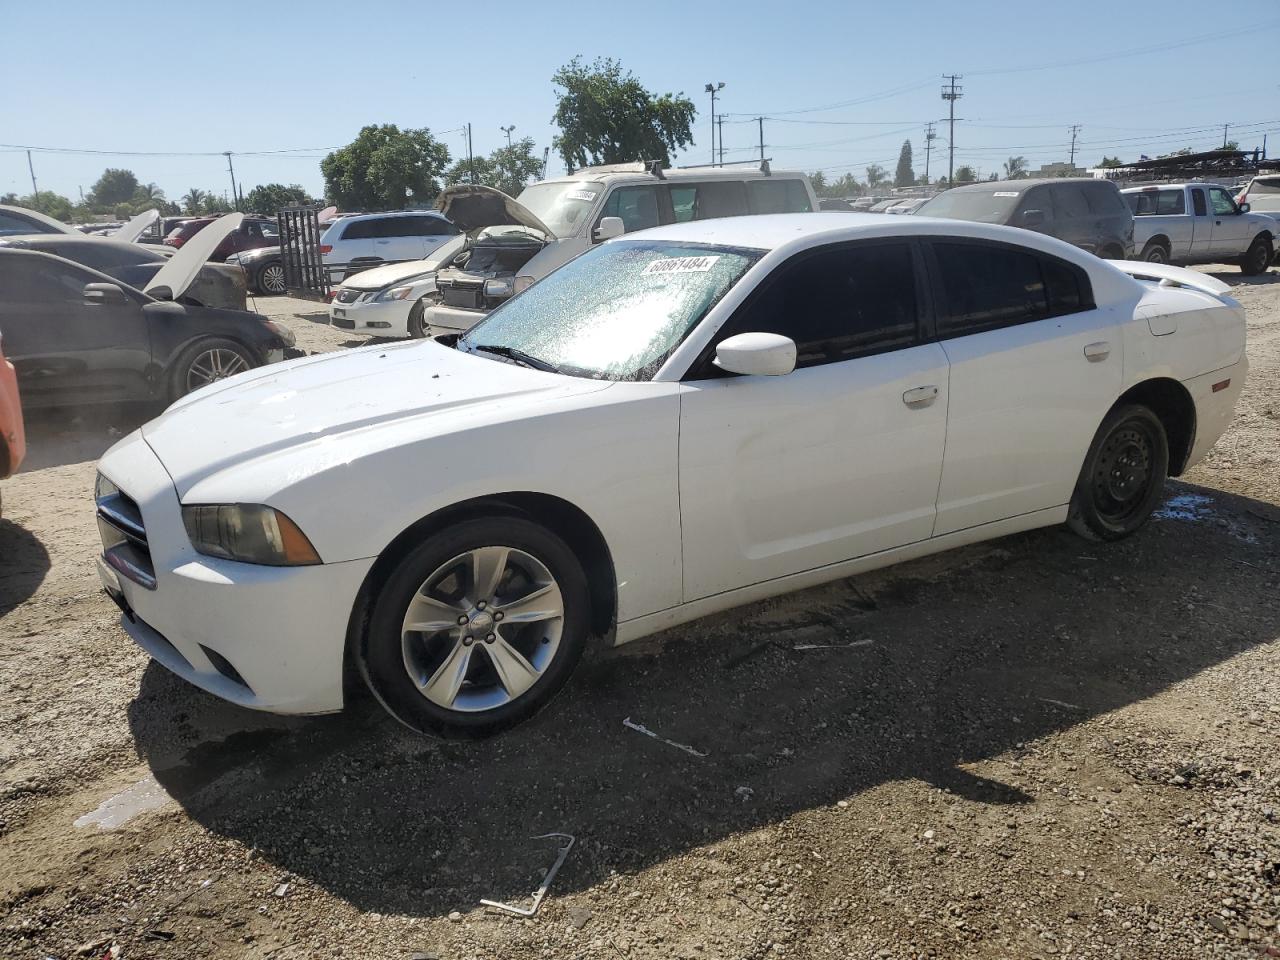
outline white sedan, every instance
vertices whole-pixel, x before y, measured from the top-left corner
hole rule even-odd
[[[531,715],[564,684],[591,638],[619,644],[719,610],[984,539],[1063,522],[1090,539],[1113,540],[1137,531],[1160,500],[1165,480],[1200,460],[1228,425],[1246,373],[1244,313],[1218,280],[1166,265],[1105,262],[1048,236],[979,223],[842,214],[736,218],[674,225],[610,241],[569,262],[459,336],[317,356],[244,374],[194,393],[112,448],[101,461],[97,506],[105,543],[97,565],[106,588],[124,610],[123,628],[159,662],[196,685],[243,706],[292,714],[340,710],[346,673],[359,673],[392,715],[418,730],[453,736],[491,733]]]
[[[400,338],[407,337],[424,338],[428,328],[424,319],[425,297],[436,290],[436,272],[462,250],[466,237],[458,236],[448,240],[426,259],[384,265],[349,275],[337,289],[330,304],[329,319],[331,326],[349,331],[356,335]]]

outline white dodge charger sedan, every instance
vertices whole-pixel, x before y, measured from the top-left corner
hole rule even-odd
[[[986,538],[1064,522],[1086,537],[1110,541],[1136,531],[1160,501],[1163,482],[1201,459],[1227,426],[1246,373],[1244,311],[1215,279],[1166,265],[1109,263],[1035,232],[958,221],[831,214],[751,217],[671,225],[603,243],[544,278],[461,336],[315,356],[246,373],[193,393],[111,449],[101,461],[96,501],[104,547],[97,566],[132,638],[175,674],[237,704],[286,714],[341,709],[345,678],[359,674],[390,713],[417,730],[451,736],[488,734],[530,716],[565,683],[591,637],[615,645],[726,608]]]

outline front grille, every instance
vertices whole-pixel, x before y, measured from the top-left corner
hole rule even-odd
[[[98,525],[104,548],[104,560],[120,574],[147,589],[155,589],[156,579],[145,528],[140,511],[135,501],[118,489],[99,495],[96,501]]]
[[[362,294],[362,291],[348,288],[340,288],[333,301],[344,304],[349,304],[358,300]]]

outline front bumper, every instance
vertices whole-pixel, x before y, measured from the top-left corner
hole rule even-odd
[[[430,307],[426,310],[424,318],[433,335],[445,333],[461,333],[468,330],[486,316],[488,311],[450,306],[441,304]]]
[[[133,499],[143,520],[155,585],[151,590],[123,575],[99,556],[98,569],[105,589],[122,608],[124,629],[140,646],[165,667],[204,690],[245,707],[279,713],[308,714],[338,711],[343,707],[343,660],[348,622],[358,591],[374,559],[301,567],[270,567],[222,560],[195,553],[185,533],[177,495],[164,467],[137,431],[109,450],[99,465],[101,472]]]
[[[358,302],[349,304],[331,303],[329,310],[330,326],[360,335],[390,337],[408,337],[408,316],[416,300],[411,297],[401,301],[375,302]]]

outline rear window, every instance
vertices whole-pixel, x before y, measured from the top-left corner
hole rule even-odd
[[[811,212],[812,207],[803,181],[796,179],[771,179],[747,180],[748,207],[751,214],[764,214],[802,212]],[[844,209],[848,209],[848,205],[844,204]]]
[[[1280,177],[1258,177],[1253,180],[1248,188],[1248,197],[1252,197],[1256,195],[1280,195]]]
[[[1185,214],[1185,196],[1183,190],[1145,190],[1139,193],[1122,194],[1123,198],[1134,216],[1171,215]]]

